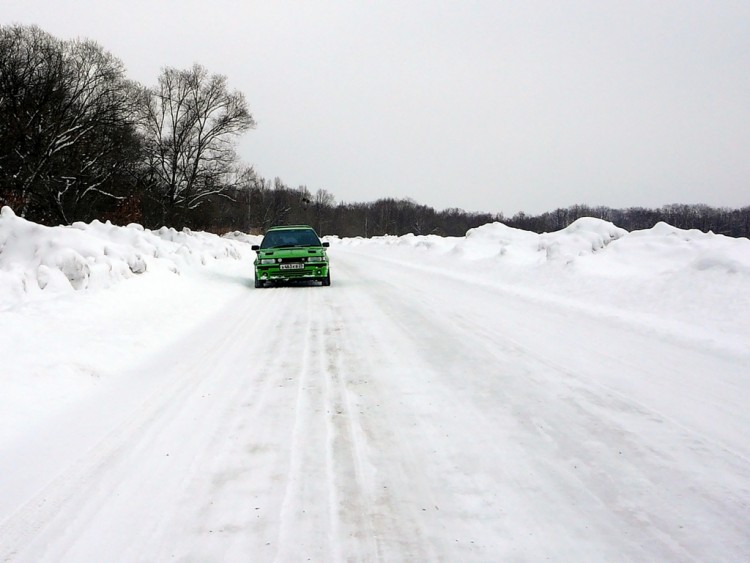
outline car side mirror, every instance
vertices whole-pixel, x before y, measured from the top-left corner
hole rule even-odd
[[[322,242],[322,246],[326,248],[328,248],[330,246],[329,242]]]
[[[250,250],[257,251],[261,248],[260,247],[259,245],[252,245]]]

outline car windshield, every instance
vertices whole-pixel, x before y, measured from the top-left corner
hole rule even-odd
[[[279,248],[315,246],[321,246],[320,241],[314,231],[310,229],[284,229],[286,230],[269,231],[265,236],[260,246],[262,249],[273,248]]]

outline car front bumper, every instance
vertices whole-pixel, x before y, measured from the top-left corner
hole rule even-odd
[[[306,263],[303,268],[295,269],[282,269],[279,264],[261,265],[255,265],[255,278],[259,281],[282,281],[322,279],[328,276],[328,263]]]

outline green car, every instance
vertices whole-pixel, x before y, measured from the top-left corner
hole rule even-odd
[[[260,245],[253,245],[251,249],[258,253],[254,262],[255,272],[255,288],[262,288],[268,283],[313,280],[321,281],[324,286],[330,286],[329,262],[326,251],[329,242],[321,242],[317,234],[312,227],[305,225],[273,226],[266,232]]]

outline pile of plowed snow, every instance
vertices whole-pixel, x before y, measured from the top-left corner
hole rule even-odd
[[[609,222],[594,218],[580,218],[566,228],[556,232],[539,234],[509,227],[501,223],[493,223],[469,230],[465,237],[441,237],[433,235],[413,235],[344,239],[340,243],[349,246],[369,245],[409,247],[441,254],[448,254],[453,258],[469,260],[494,259],[506,265],[540,265],[546,263],[569,266],[576,264],[598,269],[603,273],[613,273],[616,269],[626,273],[651,274],[655,272],[672,272],[688,269],[706,270],[715,268],[730,273],[750,274],[750,239],[734,238],[693,230],[682,230],[661,222],[651,229],[629,232]],[[593,256],[597,259],[592,263],[587,259]]]
[[[28,299],[74,290],[107,288],[125,279],[152,271],[167,270],[177,274],[188,268],[205,265],[215,260],[230,259],[237,260],[246,258],[248,254],[247,236],[221,237],[203,232],[179,231],[165,227],[155,231],[148,230],[137,224],[121,227],[95,221],[89,224],[75,223],[70,226],[46,227],[28,221],[15,215],[9,207],[3,207],[0,213],[0,309]]]
[[[703,340],[720,341],[720,345],[744,349],[750,338],[750,240],[676,228],[661,222],[650,229],[628,232],[606,221],[583,217],[558,232],[537,234],[494,223],[469,230],[465,237],[440,237],[432,235],[414,235],[343,239],[338,243],[381,259],[406,263],[430,273],[437,272],[476,282],[501,286],[526,297],[572,303],[598,313],[639,322],[652,328],[658,325],[682,333],[693,331]]]
[[[728,335],[738,343],[750,336],[750,241],[694,230],[683,230],[661,223],[651,229],[629,232],[601,219],[581,218],[558,232],[537,234],[494,223],[469,230],[463,238],[428,235],[383,236],[367,239],[330,237],[334,286],[336,277],[336,254],[350,249],[378,259],[393,261],[425,270],[426,275],[437,272],[480,283],[495,285],[531,298],[570,302],[610,316],[625,317],[650,316],[647,325],[677,323]],[[135,224],[122,227],[96,221],[89,224],[76,223],[68,227],[44,227],[22,219],[5,206],[0,213],[0,311],[17,304],[86,289],[109,289],[123,280],[153,272],[181,274],[189,270],[211,271],[216,261],[241,260],[246,283],[251,283],[253,253],[249,247],[261,238],[237,232],[224,236],[164,228],[152,231]]]
[[[556,266],[575,267],[588,273],[652,275],[656,273],[674,273],[689,270],[719,270],[729,274],[750,274],[750,239],[734,238],[693,230],[682,230],[661,222],[651,229],[629,232],[606,221],[593,218],[581,218],[558,232],[538,234],[513,228],[500,223],[493,223],[469,230],[465,237],[441,237],[433,235],[413,235],[342,239],[340,243],[347,246],[394,247],[409,248],[467,262],[492,260],[507,266],[537,265],[552,264]]]

